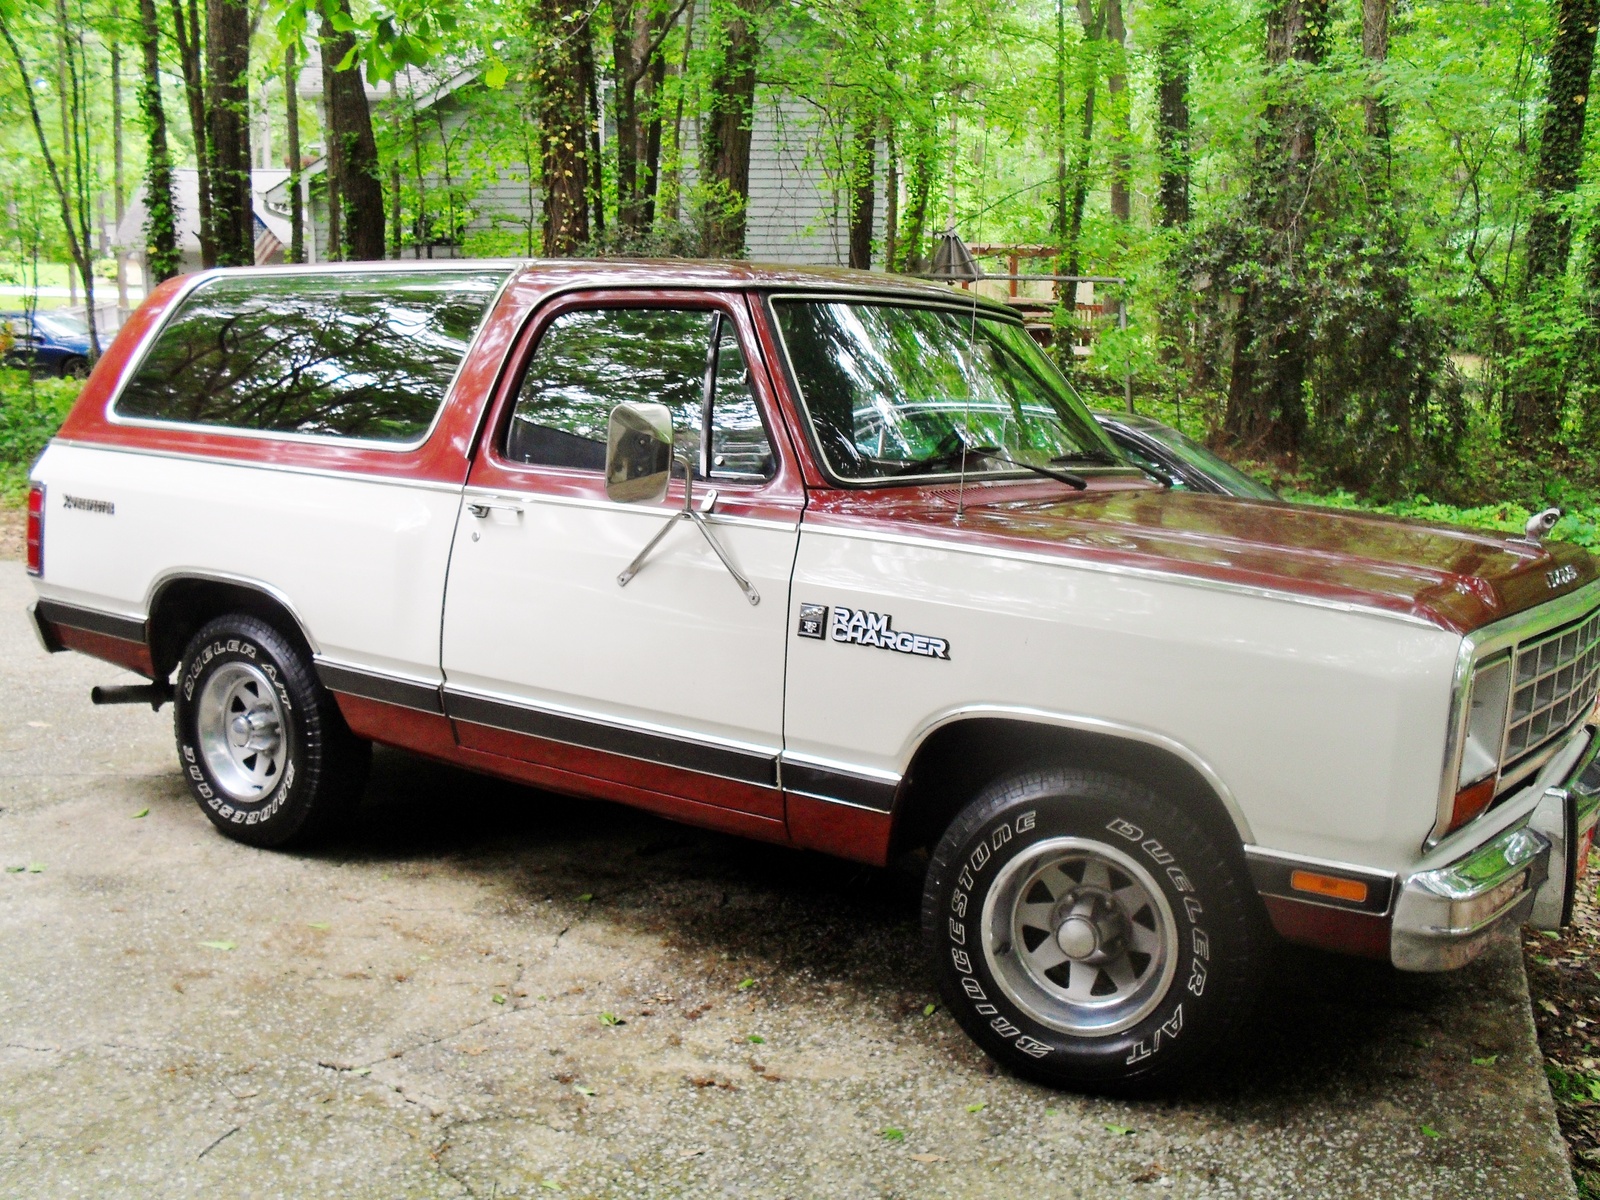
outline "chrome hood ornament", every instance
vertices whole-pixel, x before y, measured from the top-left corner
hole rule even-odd
[[[1524,537],[1520,540],[1533,545],[1541,545],[1544,537],[1548,535],[1564,514],[1559,507],[1551,507],[1531,516],[1525,524]]]

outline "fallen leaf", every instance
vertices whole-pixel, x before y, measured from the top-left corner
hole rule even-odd
[[[49,723],[38,721],[27,721],[27,726],[31,728],[40,729],[45,729],[51,727]]]
[[[915,1162],[928,1163],[945,1162],[949,1160],[945,1156],[929,1153],[916,1153],[909,1156]]]
[[[486,1052],[487,1048],[486,1046],[479,1045],[470,1047],[462,1048],[461,1052],[469,1056],[477,1056]]]
[[[561,1190],[561,1185],[552,1179],[547,1178],[540,1181],[541,1188],[553,1191],[557,1191]]]
[[[5,868],[6,873],[21,873],[26,870],[26,866],[9,866]]]
[[[609,1012],[601,1012],[598,1016],[599,1021],[604,1025],[611,1027],[625,1025],[626,1021]]]
[[[358,1076],[366,1076],[372,1074],[372,1069],[369,1067],[362,1067],[351,1070],[351,1074]]]
[[[973,1114],[980,1113],[987,1107],[986,1102],[978,1102],[966,1106],[966,1112]]]
[[[139,819],[148,816],[150,811],[148,806],[133,814],[132,819]]]
[[[704,1147],[691,1150],[680,1153],[679,1159],[688,1159],[704,1155],[707,1151]]]
[[[42,873],[45,869],[44,865],[40,863],[29,863],[26,869],[28,873]]]
[[[1060,1110],[1050,1107],[1046,1107],[1043,1114],[1047,1117],[1054,1117],[1060,1115]]]
[[[1559,1015],[1560,1011],[1556,1005],[1547,999],[1541,998],[1539,1002],[1540,1007],[1553,1015]]]
[[[1118,1136],[1128,1136],[1137,1132],[1133,1128],[1125,1127],[1113,1124],[1105,1124],[1106,1131]]]
[[[1474,1057],[1471,1059],[1472,1065],[1483,1067],[1491,1067],[1495,1065],[1498,1058],[1498,1054],[1492,1054],[1482,1057]]]
[[[762,1035],[756,1034],[750,1034],[746,1039],[749,1043],[756,1044],[764,1044],[766,1040]]]
[[[572,1089],[576,1092],[586,1097],[592,1097],[596,1094],[596,1090],[585,1085],[579,1084],[574,1084]]]
[[[591,903],[594,898],[593,893],[583,893],[577,897],[579,903]]]
[[[1442,1136],[1441,1132],[1425,1124],[1421,1126],[1421,1131],[1424,1136],[1432,1139],[1436,1139]]]
[[[1159,1164],[1153,1164],[1144,1170],[1130,1177],[1130,1182],[1141,1184],[1156,1183],[1162,1176],[1163,1172]]]
[[[757,986],[757,981],[753,978],[746,978],[737,985],[737,990],[744,991],[751,989]]]
[[[887,1141],[894,1142],[903,1142],[906,1136],[904,1131],[895,1127],[886,1127],[880,1131],[880,1136]]]
[[[230,941],[222,941],[202,941],[197,944],[203,947],[223,951],[231,951],[236,948],[236,944]]]
[[[933,1003],[929,1003],[923,1008],[923,1016],[930,1016],[934,1014],[937,1009],[937,1005]]]
[[[506,997],[504,995],[496,993],[491,996],[492,1003],[499,1005],[504,1005],[506,1001]]]
[[[308,922],[307,924],[310,928],[321,931],[325,931],[331,928],[330,923],[326,922]]]

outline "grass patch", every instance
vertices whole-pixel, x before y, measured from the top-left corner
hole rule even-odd
[[[0,368],[0,503],[19,504],[26,498],[28,471],[67,415],[82,386],[76,379],[32,378],[27,371]]]

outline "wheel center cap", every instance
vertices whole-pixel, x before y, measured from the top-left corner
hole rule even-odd
[[[1098,938],[1097,931],[1093,922],[1085,916],[1073,915],[1061,924],[1056,934],[1057,943],[1063,953],[1073,960],[1082,960],[1093,954],[1097,948]]]
[[[229,724],[229,732],[230,740],[237,746],[242,746],[249,741],[253,731],[248,716],[241,714],[232,718]]]

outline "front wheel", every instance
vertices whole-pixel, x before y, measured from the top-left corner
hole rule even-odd
[[[988,1054],[1018,1072],[1051,1084],[1096,1087],[1156,1084],[1175,1078],[1203,1059],[1249,1014],[1267,941],[1245,865],[1181,811],[1141,783],[1096,770],[1048,769],[1015,774],[989,785],[952,823],[932,855],[923,896],[923,928],[943,998],[957,1020]]]
[[[313,839],[359,798],[370,757],[370,746],[351,735],[332,697],[322,688],[305,656],[278,630],[254,616],[235,614],[213,620],[196,633],[182,654],[173,715],[179,756],[191,792],[214,825],[231,838],[256,846],[277,847]]]

